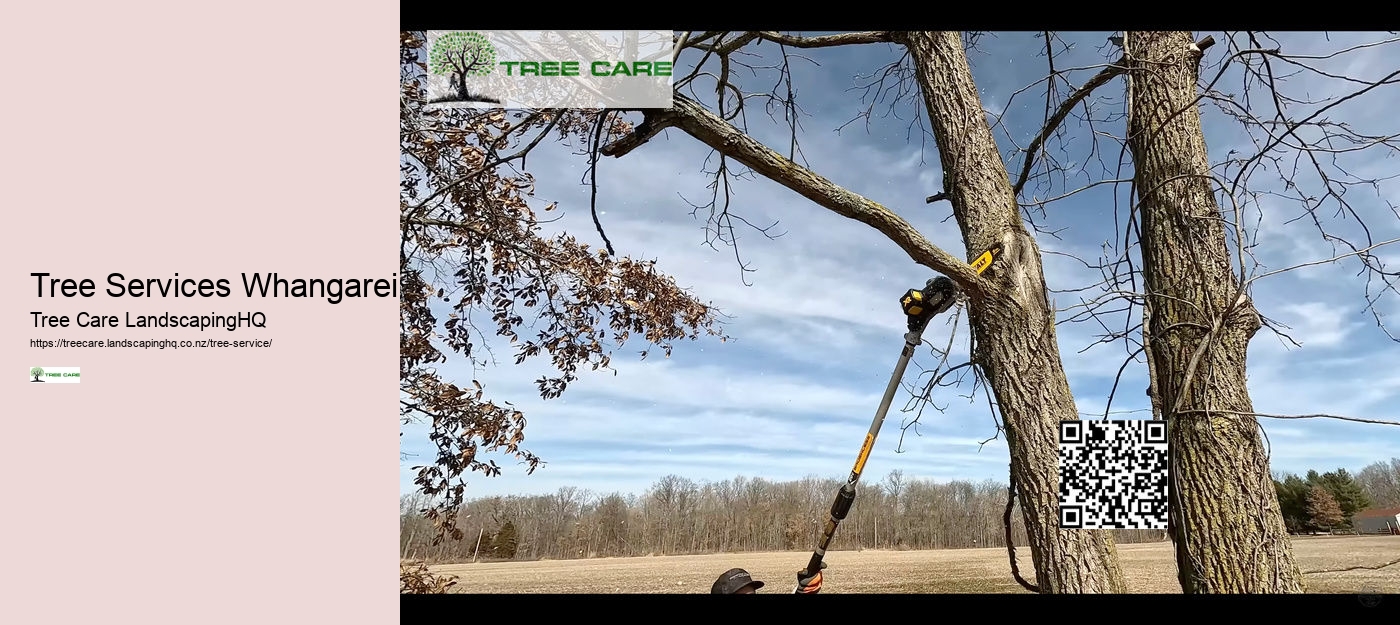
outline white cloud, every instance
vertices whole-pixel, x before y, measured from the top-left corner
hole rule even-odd
[[[695,408],[718,408],[805,413],[817,412],[836,413],[867,407],[878,401],[878,391],[862,392],[839,385],[754,369],[744,370],[723,368],[709,365],[686,367],[676,365],[671,361],[659,361],[652,363],[628,363],[619,367],[620,376],[601,377],[579,391],[641,402]]]
[[[1293,329],[1288,333],[1304,347],[1324,348],[1341,346],[1350,333],[1361,324],[1355,321],[1346,321],[1343,312],[1351,312],[1350,307],[1344,308],[1325,302],[1307,302],[1299,304],[1286,304],[1281,307],[1286,313],[1282,320]]]
[[[598,398],[533,403],[523,407],[530,416],[532,432],[527,436],[526,447],[543,455],[548,465],[535,474],[561,479],[565,476],[617,476],[626,468],[636,483],[647,483],[671,472],[700,479],[719,480],[742,474],[767,476],[773,479],[795,479],[808,473],[841,478],[848,469],[868,426],[873,404],[862,406],[865,410],[846,419],[818,413],[775,418],[771,413],[716,408],[688,410],[681,406],[640,407]],[[910,430],[902,442],[903,453],[899,454],[901,417],[897,402],[869,463],[872,472],[900,468],[913,475],[997,475],[1004,471],[1007,450],[1001,441],[990,442],[978,453],[980,438],[962,433],[978,430],[975,423],[943,421],[943,415],[928,415],[921,436]],[[509,471],[505,477],[474,481],[477,494],[504,492],[528,483],[530,492],[540,492],[533,484],[535,476],[523,478]]]
[[[1348,355],[1307,359],[1299,349],[1299,355],[1262,361],[1250,367],[1249,386],[1255,411],[1266,414],[1291,415],[1325,414],[1385,420],[1400,420],[1395,408],[1400,403],[1400,364],[1400,354],[1395,350],[1374,353],[1368,357]],[[1273,469],[1300,473],[1312,468],[1327,470],[1339,467],[1359,468],[1376,460],[1391,457],[1400,446],[1395,427],[1324,419],[1283,420],[1261,417],[1261,423],[1272,446]]]

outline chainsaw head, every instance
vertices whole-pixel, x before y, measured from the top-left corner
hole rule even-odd
[[[910,327],[913,328],[950,308],[956,300],[957,288],[952,280],[944,276],[939,276],[929,280],[923,289],[910,289],[900,299],[902,309],[909,318]]]

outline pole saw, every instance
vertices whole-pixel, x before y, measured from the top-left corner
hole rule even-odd
[[[923,289],[910,289],[899,299],[907,320],[908,331],[902,351],[847,482],[839,489],[821,538],[806,567],[798,574],[799,580],[807,578],[824,568],[823,559],[838,527],[850,510],[855,500],[856,487],[910,359],[922,341],[922,336],[929,322],[952,306],[957,296],[957,288],[950,278],[939,276],[929,280]],[[1002,248],[998,243],[980,255],[971,265],[980,276],[989,266]],[[801,593],[801,583],[794,590],[794,594]]]

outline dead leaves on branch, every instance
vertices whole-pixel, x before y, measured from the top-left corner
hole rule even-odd
[[[439,575],[433,574],[424,562],[411,560],[401,560],[401,594],[447,594],[458,582],[457,576],[449,575]]]
[[[499,475],[502,468],[484,454],[511,455],[532,473],[543,461],[524,448],[526,416],[509,403],[492,401],[478,381],[456,383],[439,375],[433,366],[448,361],[448,352],[469,360],[474,369],[500,365],[484,347],[490,333],[508,339],[516,364],[546,356],[557,373],[535,380],[542,399],[560,396],[583,370],[609,370],[613,350],[638,337],[669,355],[674,341],[708,335],[726,339],[718,327],[719,312],[681,288],[651,261],[614,256],[565,234],[547,236],[530,203],[536,180],[523,168],[530,150],[545,140],[589,139],[603,111],[517,111],[425,108],[420,59],[422,37],[405,34],[401,107],[401,277],[401,421],[427,422],[436,453],[432,463],[417,467],[416,486],[435,501],[424,513],[440,530],[435,540],[462,538],[454,517],[464,498],[463,474]],[[610,139],[631,132],[628,123],[616,118],[603,126]],[[450,307],[443,320],[430,304]]]
[[[712,335],[718,335],[712,324],[716,313],[681,289],[669,277],[657,271],[654,261],[639,261],[628,258],[614,259],[603,250],[593,251],[569,235],[548,239],[534,239],[529,251],[486,243],[493,252],[495,276],[457,304],[459,310],[474,306],[491,307],[498,335],[508,337],[517,348],[515,364],[547,352],[554,366],[563,374],[560,378],[538,380],[542,397],[556,397],[583,365],[595,370],[609,368],[611,346],[621,347],[630,337],[639,336],[670,351],[670,341],[696,337],[701,329]],[[458,319],[447,320],[448,340],[454,348],[469,349],[472,332]],[[532,327],[539,328],[533,337],[521,337],[516,331],[523,321],[521,310],[533,311]],[[473,268],[463,267],[457,275],[465,284],[472,283]]]

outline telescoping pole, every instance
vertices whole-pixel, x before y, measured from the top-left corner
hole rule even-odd
[[[905,344],[852,471],[847,481],[839,490],[820,540],[807,565],[799,574],[799,579],[806,578],[821,570],[825,554],[841,521],[846,517],[855,499],[856,487],[906,368],[914,352],[922,342],[922,335],[929,321],[952,306],[957,294],[956,285],[948,277],[941,276],[928,280],[923,290],[911,289],[900,299],[902,308],[908,318],[908,332],[905,336]],[[1002,250],[1002,245],[994,244],[971,263],[972,268],[979,276],[985,273]],[[799,584],[794,590],[794,594],[802,592]]]
[[[806,577],[821,569],[824,556],[840,523],[847,515],[855,499],[855,489],[912,355],[922,342],[922,336],[930,320],[952,306],[956,295],[956,287],[950,279],[942,276],[929,280],[923,290],[909,290],[900,300],[908,319],[908,331],[905,336],[905,343],[859,454],[847,481],[839,490],[818,545],[799,577]],[[793,593],[801,592],[799,585]]]

